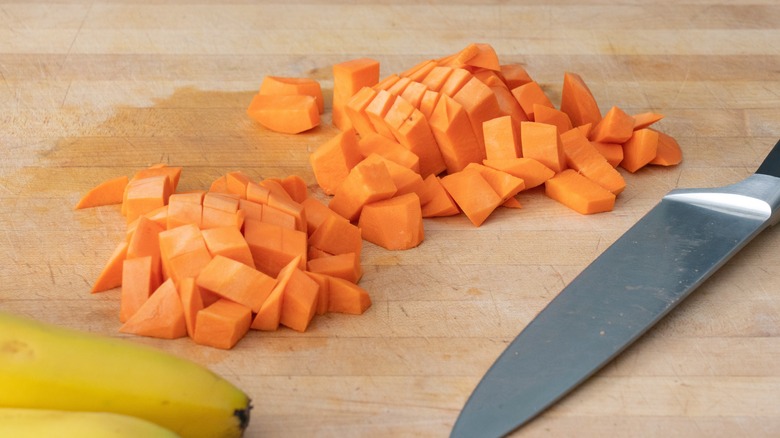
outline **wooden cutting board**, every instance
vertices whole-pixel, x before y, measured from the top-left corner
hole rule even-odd
[[[319,194],[306,157],[336,132],[326,112],[322,126],[299,136],[276,135],[249,121],[244,112],[264,75],[303,76],[320,80],[330,105],[332,63],[368,56],[381,61],[383,76],[457,51],[474,41],[491,43],[504,63],[521,62],[558,105],[563,73],[570,70],[584,77],[604,111],[616,104],[630,113],[656,111],[666,115],[657,128],[676,137],[684,150],[684,163],[672,168],[651,168],[625,175],[628,185],[612,213],[582,217],[533,190],[519,196],[523,209],[502,209],[477,229],[462,216],[425,221],[426,241],[414,250],[391,252],[366,244],[362,286],[370,291],[374,306],[363,316],[329,315],[317,318],[308,332],[251,333],[231,352],[201,347],[184,338],[175,342],[127,336],[128,341],[152,345],[206,365],[248,391],[255,405],[247,436],[446,436],[471,390],[504,347],[570,280],[672,188],[721,186],[750,175],[780,136],[780,7],[773,2],[702,1],[656,5],[563,1],[553,5],[474,1],[396,2],[374,5],[363,2],[211,2],[207,0],[72,2],[0,2],[0,309],[79,329],[118,337],[118,290],[92,295],[89,287],[125,229],[117,207],[73,211],[79,197],[98,182],[160,162],[184,167],[181,189],[201,189],[226,171],[241,170],[257,178],[299,174]],[[780,431],[780,230],[769,229],[634,346],[566,399],[517,433],[521,436],[776,436]]]

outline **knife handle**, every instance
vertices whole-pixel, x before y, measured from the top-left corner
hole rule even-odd
[[[780,178],[780,140],[769,153],[755,173],[767,175]]]

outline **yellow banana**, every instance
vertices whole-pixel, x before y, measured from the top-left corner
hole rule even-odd
[[[197,364],[154,349],[126,341],[84,333],[42,323],[0,312],[0,407],[34,408],[59,410],[112,412],[143,418],[169,429],[184,437],[241,437],[249,421],[250,400],[246,394],[223,378]]]
[[[157,424],[135,417],[119,414],[103,412],[89,412],[63,411],[40,409],[0,408],[0,436],[4,437],[25,438],[123,438],[178,438],[177,434]]]

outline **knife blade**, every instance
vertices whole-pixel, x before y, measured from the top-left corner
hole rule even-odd
[[[780,140],[754,174],[739,182],[721,188],[679,189],[670,192],[650,211],[609,247],[554,298],[515,338],[485,374],[465,404],[452,429],[451,437],[498,437],[506,435],[533,419],[603,367],[648,330],[762,231],[780,220]]]

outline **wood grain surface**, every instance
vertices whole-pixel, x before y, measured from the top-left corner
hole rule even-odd
[[[206,365],[249,392],[255,405],[247,436],[401,436],[446,437],[468,395],[506,344],[584,267],[674,187],[720,187],[750,175],[780,136],[780,9],[776,1],[588,1],[520,2],[457,0],[360,2],[356,1],[59,0],[49,1],[0,1],[0,309],[50,322],[158,347]],[[419,248],[395,253],[365,244],[362,286],[369,290],[374,304],[364,316],[330,315],[316,318],[309,332],[252,332],[230,352],[200,346],[187,339],[164,341],[118,334],[118,291],[90,295],[90,286],[125,229],[117,207],[72,210],[82,193],[102,180],[160,162],[184,166],[181,189],[203,188],[226,171],[242,170],[255,177],[301,176],[317,191],[306,157],[335,132],[326,111],[323,126],[297,137],[271,133],[249,120],[244,112],[264,75],[306,76],[320,80],[330,105],[332,64],[359,56],[380,60],[383,76],[457,51],[473,41],[491,43],[504,63],[521,62],[558,104],[564,71],[580,73],[605,111],[615,104],[630,112],[655,111],[665,115],[658,128],[676,137],[684,150],[684,163],[673,168],[651,168],[625,175],[628,185],[612,213],[583,217],[534,191],[520,195],[522,210],[501,209],[479,229],[462,216],[426,221],[426,239]],[[770,228],[623,355],[516,435],[525,437],[678,436],[779,436],[780,428],[780,230]]]

